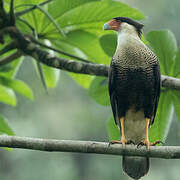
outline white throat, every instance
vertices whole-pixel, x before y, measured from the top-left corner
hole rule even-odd
[[[134,39],[136,41],[138,41],[136,40],[141,41],[135,28],[135,27],[126,23],[122,23],[120,28],[118,32],[117,45],[117,49],[121,48],[125,45],[131,43],[133,43]]]

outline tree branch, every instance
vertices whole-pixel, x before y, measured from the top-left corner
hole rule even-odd
[[[118,155],[139,156],[146,156],[154,158],[173,159],[180,159],[180,147],[178,146],[164,146],[150,147],[150,149],[148,152],[145,147],[137,148],[136,146],[132,145],[127,145],[125,149],[122,148],[122,145],[117,144],[111,145],[109,147],[109,143],[104,142],[88,141],[83,141],[61,140],[47,139],[33,138],[10,136],[9,136],[4,135],[0,136],[0,147],[18,148],[23,149],[35,150],[53,152],[66,152],[87,153],[101,154],[110,155]]]
[[[163,75],[161,77],[162,86],[168,88],[175,89],[176,90],[180,90],[180,79],[176,78]]]
[[[23,52],[23,53],[32,57],[38,61],[39,61],[49,66],[59,69],[65,70],[67,71],[76,73],[93,75],[100,76],[108,76],[109,67],[103,64],[88,63],[73,61],[75,60],[69,60],[57,57],[42,49],[32,42],[30,38],[26,37],[24,37],[22,33],[15,27],[8,27],[0,31],[0,34],[7,33],[9,33],[12,38],[18,43],[17,48]],[[162,87],[169,88],[177,90],[180,90],[180,79],[171,77],[165,76],[162,75]]]
[[[18,51],[2,59],[0,59],[0,66],[3,65],[7,64],[13,61],[23,55],[22,54],[22,53]]]

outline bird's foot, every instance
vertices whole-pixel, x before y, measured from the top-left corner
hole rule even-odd
[[[134,144],[135,145],[134,141],[130,140],[123,139],[119,140],[113,140],[109,142],[109,146],[112,144],[122,144],[123,148],[125,148],[125,145],[128,144]]]
[[[158,140],[152,143],[150,143],[150,141],[145,139],[145,140],[140,142],[140,143],[137,144],[137,148],[139,148],[139,146],[141,146],[145,145],[147,150],[149,150],[150,146],[154,146],[158,144],[164,144],[162,141]]]

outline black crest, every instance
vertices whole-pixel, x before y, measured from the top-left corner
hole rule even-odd
[[[127,17],[114,17],[116,18],[112,18],[115,19],[117,21],[124,22],[129,23],[127,24],[133,25],[136,29],[140,38],[142,31],[142,29],[144,25],[133,20]]]

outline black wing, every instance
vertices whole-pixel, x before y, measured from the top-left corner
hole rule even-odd
[[[115,70],[112,64],[112,61],[110,66],[109,73],[109,78],[108,85],[109,89],[110,101],[113,114],[115,122],[120,128],[118,117],[117,101],[116,94],[116,90],[115,75]]]
[[[154,65],[153,68],[154,75],[155,81],[154,87],[155,91],[155,102],[154,107],[153,116],[151,120],[151,126],[154,122],[154,121],[156,114],[159,100],[160,96],[161,80],[160,68],[159,63],[158,63]]]

